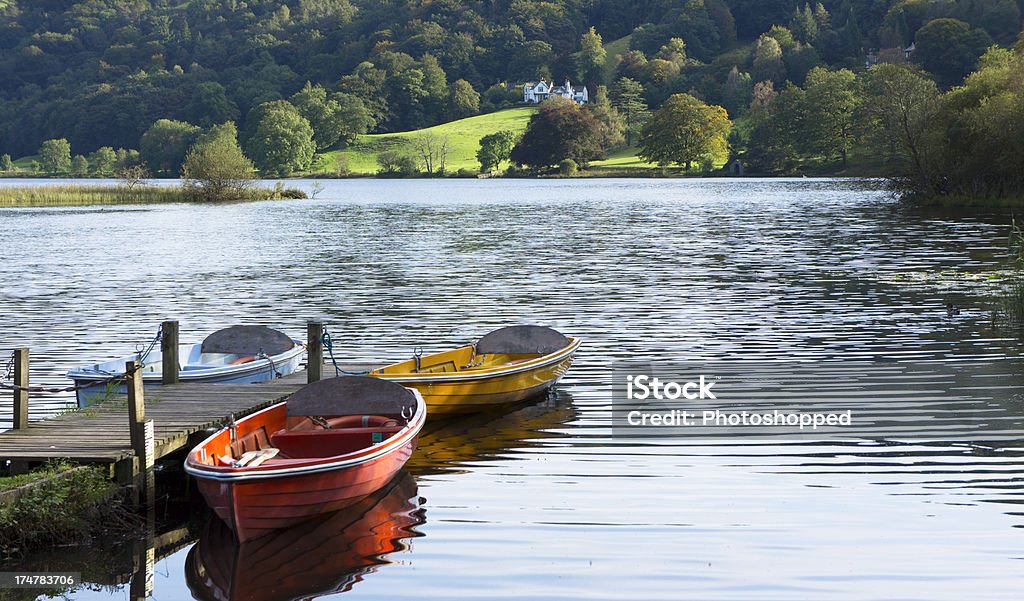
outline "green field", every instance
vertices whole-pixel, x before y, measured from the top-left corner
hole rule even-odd
[[[479,164],[476,158],[480,137],[503,130],[524,131],[530,116],[537,110],[532,107],[522,107],[471,117],[421,130],[388,134],[372,134],[359,136],[353,144],[342,150],[326,152],[316,158],[312,171],[316,173],[332,173],[336,171],[338,157],[343,156],[347,159],[349,171],[354,174],[375,174],[379,168],[376,159],[378,153],[392,149],[412,151],[412,143],[416,137],[428,133],[442,137],[447,136],[449,144],[446,170],[451,173],[460,169],[479,170]]]

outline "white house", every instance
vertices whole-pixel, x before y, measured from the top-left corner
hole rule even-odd
[[[567,78],[563,86],[555,86],[543,80],[535,83],[531,82],[524,84],[524,102],[536,104],[548,99],[553,96],[560,96],[582,105],[587,103],[589,99],[587,87],[583,85],[579,90],[575,90]]]

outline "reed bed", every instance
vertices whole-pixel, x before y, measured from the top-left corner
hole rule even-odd
[[[0,186],[0,207],[38,207],[178,203],[202,201],[195,190],[182,186],[163,186],[137,185],[130,187],[123,185],[76,185]],[[251,188],[241,191],[239,195],[223,199],[231,201],[270,200],[307,197],[302,191],[278,185],[273,188]]]

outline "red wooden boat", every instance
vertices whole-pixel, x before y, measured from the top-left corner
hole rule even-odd
[[[193,449],[186,458],[185,469],[195,479],[206,501],[243,542],[321,514],[341,509],[376,491],[392,479],[412,454],[426,415],[426,406],[419,392],[385,380],[360,376],[347,376],[310,383],[283,402],[253,414],[217,432]]]

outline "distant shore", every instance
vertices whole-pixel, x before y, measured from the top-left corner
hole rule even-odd
[[[200,201],[194,190],[182,185],[150,185],[138,183],[132,185],[104,183],[98,184],[52,184],[16,186],[0,186],[0,208],[145,204],[186,203]],[[279,185],[272,187],[255,186],[245,190],[243,194],[222,199],[228,201],[280,200],[306,198],[304,191]]]

